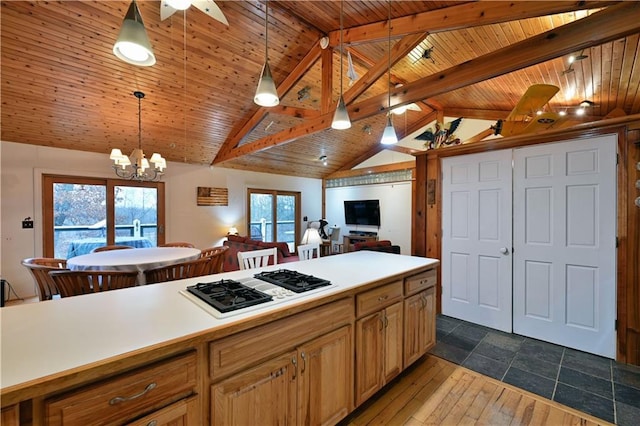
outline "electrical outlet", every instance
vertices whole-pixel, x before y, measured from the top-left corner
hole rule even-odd
[[[34,224],[33,220],[23,220],[22,223],[22,228],[25,229],[33,229],[34,225]]]

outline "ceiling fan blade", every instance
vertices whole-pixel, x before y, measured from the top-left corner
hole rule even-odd
[[[177,10],[170,6],[166,1],[162,1],[160,4],[160,10],[161,20],[164,20],[168,18],[174,14]]]
[[[193,5],[214,19],[228,26],[228,22],[225,16],[221,10],[216,3],[212,0],[195,0],[191,3]]]

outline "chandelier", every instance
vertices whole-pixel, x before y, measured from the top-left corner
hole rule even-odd
[[[166,161],[159,153],[154,153],[148,161],[141,147],[141,99],[146,95],[142,92],[136,91],[132,93],[138,100],[138,148],[133,150],[130,156],[123,155],[120,149],[116,148],[112,149],[110,159],[114,161],[113,167],[115,172],[118,177],[125,179],[141,181],[152,181],[159,180],[166,167]],[[153,167],[149,166],[152,162]]]

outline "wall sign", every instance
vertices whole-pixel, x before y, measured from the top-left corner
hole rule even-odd
[[[198,187],[197,187],[197,206],[228,206],[228,188]]]

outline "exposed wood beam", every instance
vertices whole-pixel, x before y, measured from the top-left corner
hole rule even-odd
[[[418,130],[427,125],[438,118],[439,111],[433,111],[427,114],[420,118],[416,121],[408,128],[407,128],[406,132],[402,130],[398,131],[398,135],[399,139],[401,139]]]
[[[624,2],[589,16],[455,66],[431,76],[426,77],[398,88],[392,89],[392,103],[391,108],[404,105],[454,90],[530,66],[592,46],[615,40],[640,31],[640,23],[636,18],[640,10],[640,3],[632,2]],[[332,116],[324,114],[308,122],[244,145],[224,155],[218,155],[213,163],[218,163],[292,141],[300,137],[315,133],[329,128]],[[348,107],[352,122],[373,116],[387,110],[387,94],[381,94]]]
[[[432,33],[485,25],[542,16],[579,10],[594,9],[610,6],[617,2],[597,1],[568,1],[564,2],[552,1],[518,2],[490,1],[481,1],[462,4],[399,18],[392,19],[392,28],[391,32],[393,37],[415,33]],[[388,36],[387,21],[382,21],[375,23],[345,29],[343,37],[343,44],[355,44],[383,40]],[[339,32],[335,31],[329,34],[330,45],[334,46],[339,44]]]
[[[333,48],[328,48],[323,50],[321,55],[322,63],[321,101],[321,113],[326,113],[333,109],[332,107],[334,104],[332,97],[333,91]]]
[[[244,137],[248,134],[262,121],[269,111],[269,109],[264,107],[260,107],[245,121],[231,130],[227,139],[223,144],[216,157],[225,155],[238,146]],[[315,63],[318,59],[323,51],[319,42],[316,42],[305,56],[294,69],[281,83],[277,89],[280,98],[286,95],[305,74]],[[211,164],[215,164],[215,160]]]
[[[385,147],[379,143],[368,150],[364,153],[348,162],[343,164],[338,171],[334,172],[329,176],[333,176],[337,173],[343,171],[348,171],[369,158],[370,158],[382,151]]]
[[[511,111],[495,110],[474,109],[468,108],[453,108],[447,107],[443,110],[446,116],[453,117],[459,117],[479,119],[488,120],[494,120],[505,119],[509,115]]]
[[[409,155],[414,155],[421,152],[425,151],[398,145],[389,145],[384,148],[391,151],[392,151],[401,153]]]

